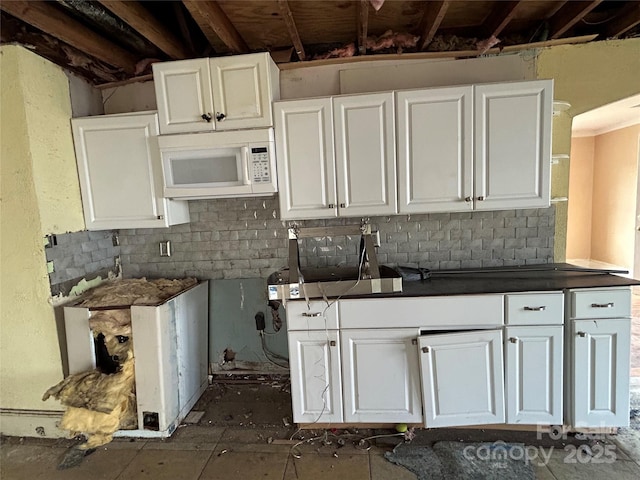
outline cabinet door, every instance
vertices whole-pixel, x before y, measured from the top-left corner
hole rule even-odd
[[[99,230],[121,228],[163,227],[168,225],[165,215],[166,200],[162,198],[162,182],[158,152],[150,138],[158,135],[157,116],[152,114],[101,116],[72,119],[72,124],[84,213],[87,230]]]
[[[388,215],[397,213],[397,201],[395,155],[395,127],[393,93],[383,93],[337,97],[333,99],[338,201],[340,216]]]
[[[295,423],[332,422],[343,422],[340,365],[340,354],[337,331],[297,331],[288,333],[289,343],[291,385],[293,418]]]
[[[551,128],[553,95],[552,80],[483,85],[474,87],[475,103],[475,208],[479,210],[492,210],[510,208],[529,208],[548,207],[550,203]]]
[[[455,87],[397,92],[398,123],[399,207],[400,213],[420,213],[471,210],[473,206],[473,169],[472,165],[473,151],[473,87]]]
[[[273,99],[271,88],[268,61],[271,61],[267,53],[258,53],[238,56],[218,57],[210,59],[211,82],[215,109],[214,118],[217,130],[262,127],[273,126],[271,104]]]
[[[279,186],[280,219],[290,219],[330,218],[337,216],[335,180],[332,110],[330,97],[317,99],[279,102],[274,103],[278,182]]]
[[[426,427],[437,427],[500,423],[505,422],[502,335],[500,330],[482,330],[459,333],[427,335],[419,338],[421,374]]]
[[[416,329],[373,329],[371,330],[342,330],[341,335],[341,349],[343,354],[344,416],[345,422],[361,422],[384,423],[392,422],[415,423],[423,423],[422,412],[417,347],[414,343],[416,336]]]
[[[505,350],[506,374],[506,393],[507,423],[532,424],[542,423],[556,425],[561,425],[563,421],[562,400],[563,326],[518,326],[506,328]]]
[[[612,427],[629,425],[630,319],[592,319],[590,320],[574,320],[572,325],[573,349],[572,367],[573,375],[573,421],[575,427]]]
[[[152,64],[160,128],[160,132],[164,134],[207,131],[215,130],[213,98],[211,92],[211,84],[208,59],[196,59],[168,62],[161,62]],[[203,119],[203,115],[211,117],[209,121]]]

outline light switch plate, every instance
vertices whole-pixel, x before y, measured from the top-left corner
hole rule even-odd
[[[161,257],[167,257],[171,256],[171,245],[169,240],[165,241],[163,241],[159,242],[159,246],[160,254]]]

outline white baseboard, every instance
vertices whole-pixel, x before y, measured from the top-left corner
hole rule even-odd
[[[0,409],[0,434],[8,436],[51,438],[68,438],[68,432],[58,429],[58,425],[62,417],[63,411],[30,410],[10,409]]]

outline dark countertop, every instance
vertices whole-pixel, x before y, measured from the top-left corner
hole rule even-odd
[[[579,271],[567,271],[568,269],[577,270],[581,268],[565,263],[515,267],[509,267],[509,271],[504,271],[506,267],[468,270],[461,270],[441,272],[434,271],[430,279],[422,281],[413,281],[403,280],[402,292],[377,295],[387,297],[404,297],[469,294],[496,293],[535,291],[548,291],[581,288],[640,285],[640,281],[608,273],[586,269]]]

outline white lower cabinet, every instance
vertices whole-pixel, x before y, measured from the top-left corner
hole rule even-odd
[[[395,329],[365,329],[343,330],[341,334],[344,416],[345,422],[357,422],[380,423],[388,422],[419,423],[423,422],[416,337],[417,331],[413,328],[407,329],[397,328]]]
[[[498,330],[479,330],[459,333],[425,335],[419,338],[421,373],[426,427],[438,427],[499,423],[505,422],[502,338],[502,332]]]
[[[334,330],[318,330],[316,331],[289,331],[288,336],[289,343],[291,384],[293,419],[295,423],[339,423],[343,422],[342,396],[340,366],[340,350],[338,344],[338,332]]]
[[[563,328],[560,324],[552,326],[517,326],[505,328],[505,372],[507,417],[506,422],[510,424],[542,424],[561,425],[563,420],[562,409],[562,386]]]

